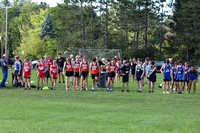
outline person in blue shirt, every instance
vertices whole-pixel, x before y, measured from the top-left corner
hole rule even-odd
[[[163,75],[163,82],[164,80],[163,89],[163,94],[167,93],[168,95],[169,93],[169,88],[171,80],[170,71],[171,73],[171,65],[168,63],[170,63],[168,59],[167,59],[165,64],[162,66],[160,70]],[[167,87],[167,91],[165,93],[165,87]]]
[[[186,94],[188,94],[189,80],[188,73],[187,73],[190,69],[188,66],[188,62],[185,62],[185,75],[183,85],[183,90],[184,92],[185,85],[186,83]]]
[[[156,81],[156,73],[157,67],[155,66],[155,62],[153,61],[148,62],[151,64],[150,72],[147,77],[148,77],[149,81],[149,93],[153,92],[152,93],[155,91],[154,90],[154,84]],[[152,88],[151,90],[151,86],[152,84]]]
[[[14,76],[13,85],[14,87],[18,87],[18,85],[21,89],[21,75],[22,77],[21,72],[21,68],[22,70],[21,64],[19,60],[19,56],[16,56],[15,59],[14,72]]]
[[[179,94],[184,93],[183,87],[185,86],[183,86],[185,74],[185,68],[182,64],[182,60],[178,60],[178,62],[176,74],[176,76],[175,74],[177,82],[177,86],[179,93]],[[179,84],[180,82],[180,86]]]
[[[5,83],[7,79],[8,73],[8,67],[11,67],[11,65],[8,65],[7,55],[5,53],[3,56],[3,59],[1,63],[3,76],[3,79],[0,85],[0,87],[5,87]]]
[[[128,61],[125,62],[125,63],[125,67],[124,65],[121,69],[122,72],[123,70],[123,75],[122,73],[123,77],[123,81],[122,88],[122,92],[124,92],[124,86],[126,82],[127,92],[129,92],[129,90],[128,86],[129,80],[130,70],[131,68]]]
[[[171,69],[171,75],[172,79],[171,86],[171,93],[173,93],[173,87],[175,83],[175,93],[177,93],[177,81],[175,75],[176,75],[177,67],[177,62],[174,62],[174,65]]]
[[[193,65],[192,65],[190,69],[187,73],[189,76],[189,88],[188,86],[189,92],[187,93],[190,93],[191,88],[193,82],[193,93],[195,93],[196,89],[196,83],[198,80],[198,78],[199,74],[197,69],[195,69]]]

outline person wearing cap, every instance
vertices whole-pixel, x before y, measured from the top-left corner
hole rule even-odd
[[[11,67],[11,65],[8,65],[7,55],[5,53],[3,56],[3,59],[1,63],[3,75],[3,79],[0,85],[0,87],[5,87],[5,83],[7,79],[8,69],[8,67]]]
[[[74,61],[74,58],[72,57],[74,57],[72,53],[70,56],[71,63],[75,62]]]
[[[46,85],[48,85],[48,78],[50,78],[50,66],[54,63],[51,61],[52,57],[50,55],[48,59],[45,63],[46,72],[45,73]]]

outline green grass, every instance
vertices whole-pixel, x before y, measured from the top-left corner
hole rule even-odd
[[[0,133],[9,132],[24,133],[37,133],[64,132],[62,133],[71,132],[104,132],[108,133],[125,132],[171,132],[200,132],[200,125],[199,127],[200,119],[200,95],[199,84],[198,82],[196,94],[185,94],[181,95],[175,94],[162,94],[162,90],[157,87],[158,83],[162,82],[162,75],[157,73],[157,80],[155,93],[149,95],[147,85],[143,88],[143,94],[138,94],[136,84],[130,84],[130,93],[124,92],[125,93],[120,92],[121,88],[121,84],[114,84],[114,92],[108,92],[104,89],[98,90],[91,92],[91,78],[89,84],[89,91],[79,91],[73,92],[71,88],[69,92],[65,92],[64,84],[57,84],[56,91],[44,90],[38,91],[34,89],[25,91],[23,89],[11,87],[11,71],[9,71],[8,83],[6,88],[0,88]],[[36,83],[35,71],[33,71],[32,78]],[[0,78],[2,77],[2,73],[0,73]]]

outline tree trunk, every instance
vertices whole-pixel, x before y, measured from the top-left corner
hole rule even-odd
[[[126,45],[127,43],[126,48],[126,55],[128,58],[128,27],[127,14],[127,5],[125,8],[125,20],[126,30],[125,28],[126,36]]]
[[[159,48],[160,46],[159,51],[159,56],[160,54],[159,58],[161,61],[161,51],[162,43],[162,39],[163,25],[163,6],[162,4],[162,8],[161,21],[161,25],[160,38],[160,44]]]
[[[82,25],[82,34],[83,44],[83,48],[86,48],[85,43],[85,29],[84,24],[83,11],[83,0],[81,0],[81,11]]]
[[[148,37],[147,39],[148,26],[148,0],[146,0],[146,8],[145,21],[145,48],[147,48],[147,41]]]
[[[108,42],[108,0],[106,0],[106,46]]]
[[[91,48],[93,48],[93,9],[92,0],[91,3]]]
[[[100,1],[100,9],[99,22],[99,45],[97,46],[101,45],[101,14],[102,8],[102,4],[101,0]]]

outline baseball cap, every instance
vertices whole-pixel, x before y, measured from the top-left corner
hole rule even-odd
[[[73,57],[73,54],[71,54],[70,57]]]
[[[3,57],[4,57],[8,55],[4,54]]]
[[[49,56],[49,60],[50,59],[53,57]]]
[[[105,60],[105,58],[102,58],[102,60]]]

